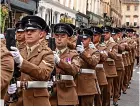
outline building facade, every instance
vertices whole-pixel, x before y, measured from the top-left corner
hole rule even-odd
[[[138,29],[140,26],[140,15],[139,17],[140,13],[140,6],[139,2],[140,2],[139,0],[122,0],[122,16],[123,14],[122,22],[122,26],[127,27],[129,27],[134,28],[138,30]]]
[[[53,24],[60,23],[58,22],[70,23],[75,24],[76,13],[77,13],[74,9],[73,11],[74,5],[74,0],[42,0],[39,2],[38,15],[38,16],[42,17],[47,23],[50,27]]]
[[[110,4],[111,8],[110,12],[110,16],[112,19],[112,26],[115,27],[121,27],[122,14],[120,13],[122,13],[121,10],[122,4],[121,0],[110,0]]]
[[[86,26],[90,25],[89,24],[89,17],[90,16],[86,15],[87,5],[87,1],[89,0],[74,0],[74,10],[77,11],[76,18],[76,22],[75,23],[76,27],[80,27],[81,25]]]

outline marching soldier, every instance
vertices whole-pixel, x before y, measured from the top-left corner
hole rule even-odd
[[[78,103],[78,96],[76,92],[76,85],[74,81],[74,78],[77,74],[79,72],[80,66],[78,53],[74,50],[70,50],[67,46],[68,40],[68,38],[72,36],[73,32],[73,29],[68,25],[63,23],[59,23],[54,26],[54,35],[53,35],[55,39],[56,49],[55,54],[54,52],[55,62],[56,66],[55,67],[56,71],[54,77],[53,93],[52,94],[50,97],[50,102],[52,106],[63,105],[77,105]]]
[[[124,51],[125,47],[122,45],[118,43],[119,38],[118,34],[120,31],[120,30],[116,28],[112,28],[112,37],[117,44],[118,42],[117,46],[118,44],[118,50],[117,59],[116,57],[115,62],[117,73],[118,76],[114,78],[113,82],[114,86],[114,91],[113,100],[113,104],[116,106],[119,104],[117,103],[120,96],[119,91],[120,93],[120,89],[121,83],[122,74],[124,71],[124,65],[122,57],[122,52]]]
[[[106,47],[104,43],[104,38],[102,34],[103,32],[101,28],[97,27],[91,27],[90,29],[92,30],[93,34],[93,40],[92,40],[94,44],[92,44],[88,45],[92,48],[97,48],[99,50],[100,54],[100,60],[98,64],[97,65],[95,71],[96,69],[96,74],[99,85],[100,86],[101,94],[96,94],[95,97],[95,106],[102,106],[103,98],[103,94],[106,94],[104,93],[103,92],[108,83],[107,82],[105,71],[104,66],[103,68],[103,63],[106,61],[108,56],[106,50],[105,52]],[[95,43],[95,47],[94,45]]]
[[[91,49],[89,46],[90,41],[91,43],[91,39],[93,35],[92,31],[89,29],[81,29],[79,33],[80,38],[82,42],[81,45],[79,43],[76,48],[79,53],[81,61],[80,60],[81,66],[80,74],[78,74],[75,81],[76,81],[77,87],[76,87],[79,99],[79,106],[93,106],[94,104],[94,100],[95,94],[96,94],[100,93],[100,89],[98,83],[95,70],[96,65],[99,63],[100,58],[100,54],[98,50],[96,49]]]
[[[45,21],[41,18],[37,16],[33,16],[32,15],[24,17],[21,21],[25,29],[25,40],[27,44],[26,47],[19,51],[16,47],[11,47],[12,51],[11,52],[13,56],[16,63],[18,63],[18,67],[20,68],[21,76],[21,82],[16,85],[19,87],[23,87],[22,93],[22,97],[23,101],[22,104],[25,106],[39,106],[43,105],[44,106],[48,106],[50,105],[49,98],[49,94],[47,88],[49,78],[54,66],[54,61],[53,52],[47,47],[43,47],[39,45],[39,41],[43,36],[43,32],[41,32],[45,29],[46,25]]]
[[[115,65],[115,61],[117,57],[117,53],[118,49],[117,45],[111,36],[111,34],[112,28],[109,26],[104,26],[103,28],[102,26],[103,32],[104,37],[105,35],[105,42],[107,49],[104,50],[107,51],[108,57],[104,64],[103,64],[105,71],[107,79],[108,84],[105,90],[104,89],[104,93],[105,93],[107,94],[103,96],[104,101],[103,102],[103,106],[110,106],[110,99],[112,95],[113,97],[113,86],[114,88],[113,84],[113,80],[117,75],[117,73]]]

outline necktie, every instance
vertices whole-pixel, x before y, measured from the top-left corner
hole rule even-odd
[[[59,58],[62,52],[59,50],[58,53]]]
[[[29,47],[27,51],[28,51],[28,57],[31,53],[31,48]]]

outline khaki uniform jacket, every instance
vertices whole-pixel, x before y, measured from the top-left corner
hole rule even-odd
[[[14,60],[11,54],[7,49],[5,45],[5,43],[4,45],[1,41],[0,43],[1,47],[1,55],[0,53],[1,57],[1,71],[0,76],[1,80],[0,84],[1,98],[2,99],[4,99],[4,97],[7,91],[7,89],[11,79],[12,79],[12,77],[14,69]]]
[[[76,85],[74,81],[75,80],[58,80],[60,81],[56,81],[56,83],[54,87],[55,95],[51,96],[50,99],[51,105],[56,105],[54,106],[61,105],[77,105],[79,103],[78,100],[78,96],[76,92]],[[61,59],[59,63],[56,67],[56,75],[69,75],[73,76],[73,79],[79,71],[80,68],[79,57],[78,53],[74,50],[71,50],[67,48],[60,56],[60,60]],[[57,98],[57,102],[56,100]]]
[[[114,42],[116,41],[113,41],[109,40],[106,44],[106,48],[107,46],[106,50],[108,53],[108,57],[104,64],[104,66],[105,72],[107,77],[116,77],[117,75],[117,73],[115,65],[115,61],[113,61],[117,59],[117,55],[118,47],[116,43]]]
[[[122,70],[120,71],[124,70],[124,65],[122,53],[125,51],[125,46],[122,44],[120,44],[122,43],[118,41],[117,44],[118,42],[117,46],[118,44],[118,50],[117,59],[115,61],[116,69],[117,71]]]
[[[48,47],[44,47],[40,45],[41,46],[38,46],[33,50],[29,56],[27,54],[27,50],[26,46],[25,48],[21,50],[21,55],[22,55],[24,59],[22,65],[20,69],[21,73],[21,81],[48,81],[51,73],[54,67],[54,60],[53,53]],[[22,90],[23,105],[26,106],[46,106],[50,105],[49,100],[49,96],[48,91],[45,87],[45,89],[41,89],[34,88],[30,89]]]
[[[78,73],[78,77],[77,75],[75,82],[76,80],[77,87],[76,87],[78,95],[80,96],[87,95],[91,95],[98,94],[97,88],[96,85],[97,78],[95,72],[94,74],[90,73],[80,73],[79,75]],[[96,65],[99,63],[100,59],[100,54],[98,50],[96,49],[94,49],[86,48],[83,53],[80,54],[81,60],[80,58],[81,69],[91,69],[95,70]]]
[[[107,85],[108,83],[106,77],[105,71],[104,67],[100,67],[96,66],[96,74],[99,85]],[[100,52],[100,59],[99,64],[100,64],[104,65],[102,64],[107,60],[108,56],[107,54],[103,53],[101,53],[101,51],[105,51],[106,47],[105,44],[97,44],[96,47]]]

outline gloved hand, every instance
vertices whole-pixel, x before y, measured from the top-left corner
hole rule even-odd
[[[55,64],[58,64],[60,62],[60,58],[59,57],[54,50],[53,54],[54,52],[54,58]]]
[[[95,44],[94,46],[93,42],[90,42],[89,45],[90,48],[95,49],[96,49]]]
[[[53,85],[53,81],[48,81],[48,86],[50,89]]]
[[[18,67],[22,67],[21,66],[23,62],[23,59],[21,55],[20,54],[19,50],[15,47],[12,47],[11,45],[11,50],[12,50],[14,51],[10,51],[10,52],[14,58],[15,61],[18,65]]]
[[[14,94],[16,92],[17,88],[16,82],[15,84],[12,84],[8,86],[8,94]]]
[[[77,45],[76,50],[81,53],[85,50],[82,42],[81,41],[81,45]]]
[[[103,51],[100,51],[100,53],[105,54],[108,56],[108,54],[105,50],[101,50]]]

